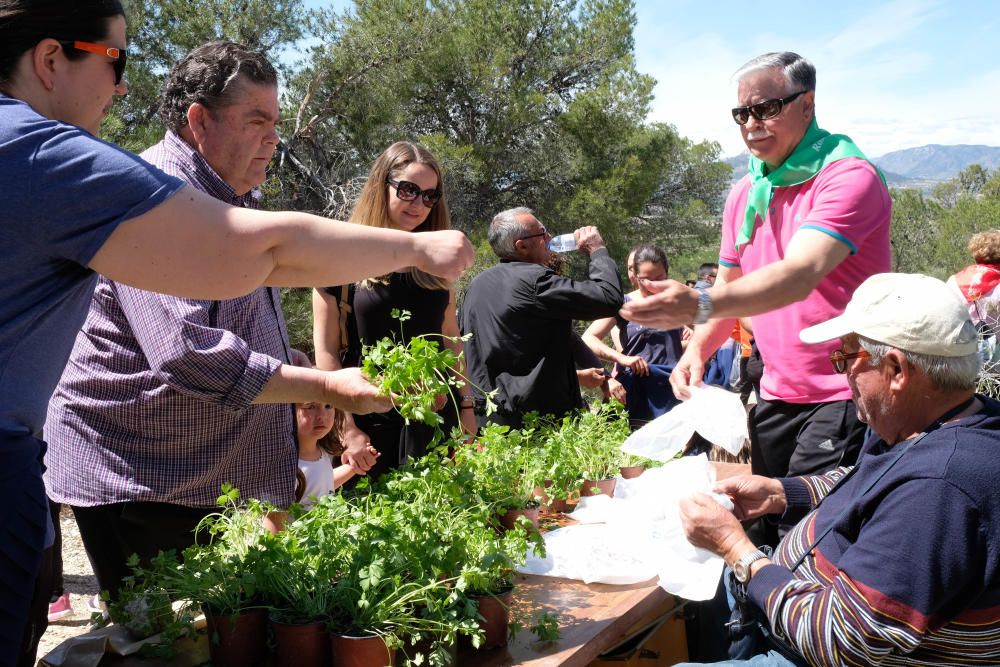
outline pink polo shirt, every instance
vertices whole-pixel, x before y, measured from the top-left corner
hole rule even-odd
[[[841,345],[838,340],[818,345],[805,345],[798,337],[802,329],[841,314],[857,286],[871,275],[891,270],[889,234],[891,199],[874,168],[863,159],[847,158],[830,164],[808,182],[799,185],[775,189],[766,219],[757,225],[750,241],[737,252],[734,245],[739,228],[743,223],[750,184],[749,175],[740,180],[730,192],[724,209],[720,264],[740,268],[744,275],[782,259],[793,235],[800,229],[812,229],[828,234],[849,247],[852,253],[823,279],[806,299],[752,318],[754,335],[764,363],[761,391],[762,398],[793,403],[817,403],[851,398],[845,375],[835,374],[827,356]]]

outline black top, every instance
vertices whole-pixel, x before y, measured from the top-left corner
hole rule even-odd
[[[349,292],[353,310],[348,322],[348,348],[343,364],[355,366],[359,364],[361,345],[373,345],[386,337],[405,343],[415,336],[442,333],[443,322],[450,295],[448,289],[429,289],[419,286],[408,273],[392,273],[388,284],[375,283],[369,287],[351,286]],[[388,470],[400,466],[409,458],[418,458],[424,455],[433,431],[430,427],[415,422],[405,427],[403,418],[394,409],[387,412],[354,416],[356,425],[369,436],[372,445],[383,454],[368,472],[369,478],[376,479]],[[439,413],[446,419],[442,429],[447,434],[457,422],[454,406],[446,405]],[[410,319],[402,323],[392,317],[393,308],[410,311]],[[325,289],[339,301],[341,297],[341,287]],[[443,347],[443,339],[433,336],[439,347]]]
[[[392,273],[389,285],[375,283],[369,287],[357,287],[354,298],[354,309],[359,337],[363,345],[373,345],[386,336],[404,343],[409,341],[412,337],[431,333],[441,334],[444,315],[449,299],[449,291],[445,289],[429,289],[419,286],[409,273]],[[410,318],[402,324],[391,315],[393,309],[410,310]]]
[[[476,276],[471,282],[462,305],[461,326],[463,334],[472,332],[473,337],[465,346],[469,375],[474,384],[486,390],[499,389],[496,399],[498,411],[490,421],[520,427],[522,415],[530,411],[561,416],[583,406],[574,364],[572,323],[573,319],[590,320],[613,316],[623,303],[623,296],[617,269],[605,248],[592,253],[589,270],[590,280],[578,281],[563,277],[541,265],[519,262],[501,263]]]
[[[348,327],[349,337],[345,365],[358,365],[361,345],[371,346],[386,337],[405,343],[413,337],[428,334],[441,334],[444,316],[449,300],[449,289],[430,289],[419,286],[409,273],[391,273],[389,284],[374,283],[369,286],[350,286],[350,298],[353,310]],[[402,323],[391,316],[394,309],[410,311],[410,319]],[[339,301],[341,294],[340,287],[332,287],[325,290]],[[435,336],[439,346],[443,346],[443,341]]]

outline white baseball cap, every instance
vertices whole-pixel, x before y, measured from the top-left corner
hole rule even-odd
[[[852,333],[908,352],[946,357],[966,356],[977,352],[977,332],[970,319],[968,311],[956,292],[939,279],[919,274],[884,273],[871,276],[858,287],[842,314],[827,321],[807,328],[800,332],[800,339],[807,344],[821,343]]]

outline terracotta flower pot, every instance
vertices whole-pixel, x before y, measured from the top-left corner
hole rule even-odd
[[[299,625],[279,623],[271,620],[277,644],[277,650],[274,664],[278,667],[329,667],[331,663],[330,644],[324,622],[317,622]]]
[[[545,487],[537,486],[534,488],[532,493],[536,500],[540,503],[539,510],[543,512],[565,512],[568,502],[564,499],[558,499],[552,498],[547,494],[546,489],[552,485],[552,481],[550,480],[545,482]]]
[[[500,521],[504,529],[511,530],[515,527],[519,516],[525,516],[532,524],[537,532],[539,526],[538,522],[539,508],[527,509],[509,510],[501,516]]]
[[[604,495],[613,496],[616,482],[616,479],[612,479],[600,480],[596,481],[590,480],[584,481],[581,487],[580,493],[581,497],[585,497],[597,495]],[[595,486],[598,490],[594,491]]]
[[[253,609],[236,616],[220,615],[205,609],[211,661],[216,667],[250,667],[259,664],[266,652],[266,635],[265,631],[266,613],[265,609]]]
[[[375,635],[369,635],[357,637],[335,633],[329,633],[329,642],[337,667],[394,667],[396,658],[396,649],[390,651],[382,637]]]
[[[646,470],[645,466],[636,465],[634,466],[620,466],[620,473],[623,479],[633,479],[643,474]]]
[[[513,597],[513,588],[495,595],[478,595],[470,596],[478,603],[478,613],[484,618],[478,622],[484,633],[484,639],[481,649],[489,649],[506,645],[508,641],[509,610]]]

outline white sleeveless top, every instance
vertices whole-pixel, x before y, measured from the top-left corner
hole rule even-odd
[[[320,449],[320,460],[312,461],[298,459],[298,467],[305,477],[306,481],[305,490],[301,502],[307,508],[312,506],[314,497],[317,499],[334,492],[332,457],[326,452]]]

